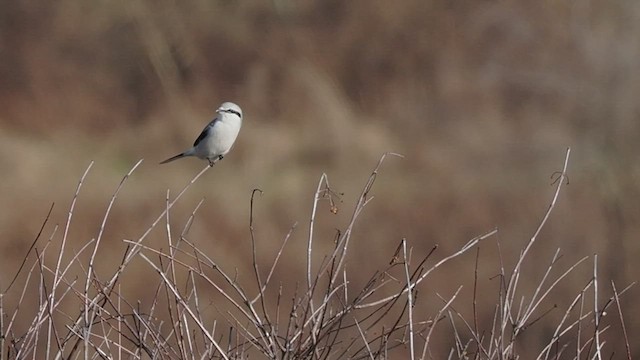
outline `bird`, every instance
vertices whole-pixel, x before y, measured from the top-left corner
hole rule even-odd
[[[243,114],[241,108],[236,104],[232,102],[223,102],[216,111],[217,115],[202,131],[191,148],[179,154],[160,162],[161,165],[184,157],[195,156],[204,160],[208,160],[209,166],[213,166],[217,161],[222,160],[225,155],[230,151],[239,133],[242,124]]]

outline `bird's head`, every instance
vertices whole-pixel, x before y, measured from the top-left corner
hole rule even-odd
[[[231,102],[224,102],[216,111],[217,113],[222,114],[229,114],[235,116],[237,116],[241,121],[243,117],[241,108],[236,104]]]

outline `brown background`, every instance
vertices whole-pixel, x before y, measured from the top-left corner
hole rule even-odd
[[[160,167],[157,163],[189,146],[223,100],[241,104],[246,118],[233,152],[200,180],[171,213],[176,234],[201,197],[206,198],[189,236],[213,256],[251,280],[248,229],[249,199],[253,187],[265,191],[256,203],[256,226],[263,267],[267,267],[283,236],[295,222],[299,222],[277,280],[291,285],[304,268],[304,246],[313,193],[322,172],[327,173],[333,189],[344,194],[338,215],[331,215],[327,202],[322,202],[316,239],[319,253],[331,247],[335,228],[343,228],[367,176],[383,152],[396,151],[406,159],[388,159],[374,187],[375,198],[356,227],[348,265],[356,286],[388,261],[401,238],[407,238],[418,258],[438,243],[438,259],[454,251],[472,237],[498,227],[499,233],[480,248],[481,325],[489,329],[497,293],[496,275],[500,266],[496,244],[499,240],[506,268],[513,267],[518,253],[535,230],[553,194],[551,175],[561,169],[566,147],[572,147],[569,183],[523,270],[522,295],[531,294],[558,247],[564,256],[558,267],[563,270],[584,256],[599,255],[600,299],[611,297],[611,279],[619,289],[638,279],[640,215],[639,117],[640,113],[640,3],[631,1],[456,1],[444,0],[364,1],[78,1],[45,2],[0,0],[0,248],[2,255],[0,284],[4,290],[53,202],[55,211],[44,233],[48,239],[57,224],[64,225],[77,182],[91,160],[95,161],[80,195],[69,235],[74,250],[95,236],[112,193],[122,177],[140,157],[146,160],[125,186],[108,221],[97,271],[108,275],[125,247],[121,240],[138,238],[163,208],[167,188],[175,195],[205,164],[192,158]],[[455,307],[467,313],[471,306],[474,254],[469,254],[437,272],[421,289],[420,318],[430,318],[440,304],[434,293],[449,297],[460,284],[465,286]],[[552,293],[548,306],[560,305],[523,336],[522,355],[529,359],[549,337],[567,305],[591,277],[593,259],[588,260]],[[630,335],[637,335],[640,325],[635,289],[625,295],[622,304]],[[624,352],[619,321],[612,313],[605,354]],[[453,339],[447,324],[438,333],[436,354],[447,354]],[[146,298],[143,275],[130,277],[130,298]],[[162,229],[153,232],[148,244],[159,247],[166,241]],[[140,262],[140,275],[149,269]],[[61,228],[52,237],[59,242]],[[632,341],[635,355],[640,348]]]

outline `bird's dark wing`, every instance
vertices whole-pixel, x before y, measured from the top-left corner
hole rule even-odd
[[[199,136],[195,141],[193,145],[194,147],[198,145],[201,141],[209,135],[209,133],[212,129],[217,120],[217,118],[216,118],[210,122],[203,130]]]

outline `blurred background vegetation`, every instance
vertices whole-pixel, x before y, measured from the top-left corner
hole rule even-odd
[[[56,203],[46,235],[65,222],[76,184],[91,160],[96,162],[83,187],[69,236],[78,248],[95,237],[110,197],[121,178],[140,157],[145,159],[121,194],[107,226],[98,273],[117,264],[125,246],[120,240],[138,238],[164,207],[166,190],[179,191],[205,163],[190,159],[162,166],[156,163],[190,145],[222,101],[235,101],[246,114],[242,131],[233,151],[201,179],[171,214],[177,232],[202,196],[206,199],[188,236],[228,266],[236,266],[240,275],[250,267],[248,232],[249,200],[253,188],[265,191],[256,203],[256,229],[265,267],[292,224],[300,224],[293,234],[294,248],[303,249],[313,193],[322,171],[328,174],[333,190],[344,194],[336,216],[325,205],[317,225],[329,249],[336,229],[346,226],[354,200],[380,155],[388,150],[404,154],[406,159],[387,159],[373,191],[376,197],[356,229],[351,261],[366,281],[377,264],[386,264],[401,238],[407,238],[417,254],[424,254],[437,243],[439,257],[451,253],[472,237],[497,227],[500,234],[480,249],[480,278],[487,292],[480,297],[480,324],[490,328],[500,263],[497,240],[506,266],[512,266],[519,250],[532,235],[552,196],[551,175],[561,169],[566,147],[573,148],[567,186],[547,228],[543,232],[523,280],[535,285],[558,247],[565,267],[582,257],[598,253],[603,299],[611,295],[610,280],[620,289],[639,278],[640,224],[640,100],[640,2],[618,0],[568,1],[335,0],[209,1],[54,1],[0,0],[0,168],[1,285],[6,288],[52,203]],[[432,294],[452,294],[459,284],[472,285],[475,258],[471,255],[433,276],[418,301],[425,319],[442,303]],[[593,268],[587,264],[557,290],[549,306],[569,303],[590,278]],[[531,329],[523,348],[538,346],[564,312],[557,308]],[[640,332],[640,314],[634,290],[622,298],[629,334]],[[290,251],[278,279],[287,283],[305,269],[303,252]],[[455,306],[462,312],[470,310],[472,286],[466,286]],[[144,300],[144,276],[140,275],[127,291]],[[437,342],[445,355],[454,338],[444,334]],[[621,355],[623,342],[612,337],[607,349]],[[164,236],[160,229],[149,242],[162,245]],[[620,333],[620,324],[613,319],[609,332]]]

